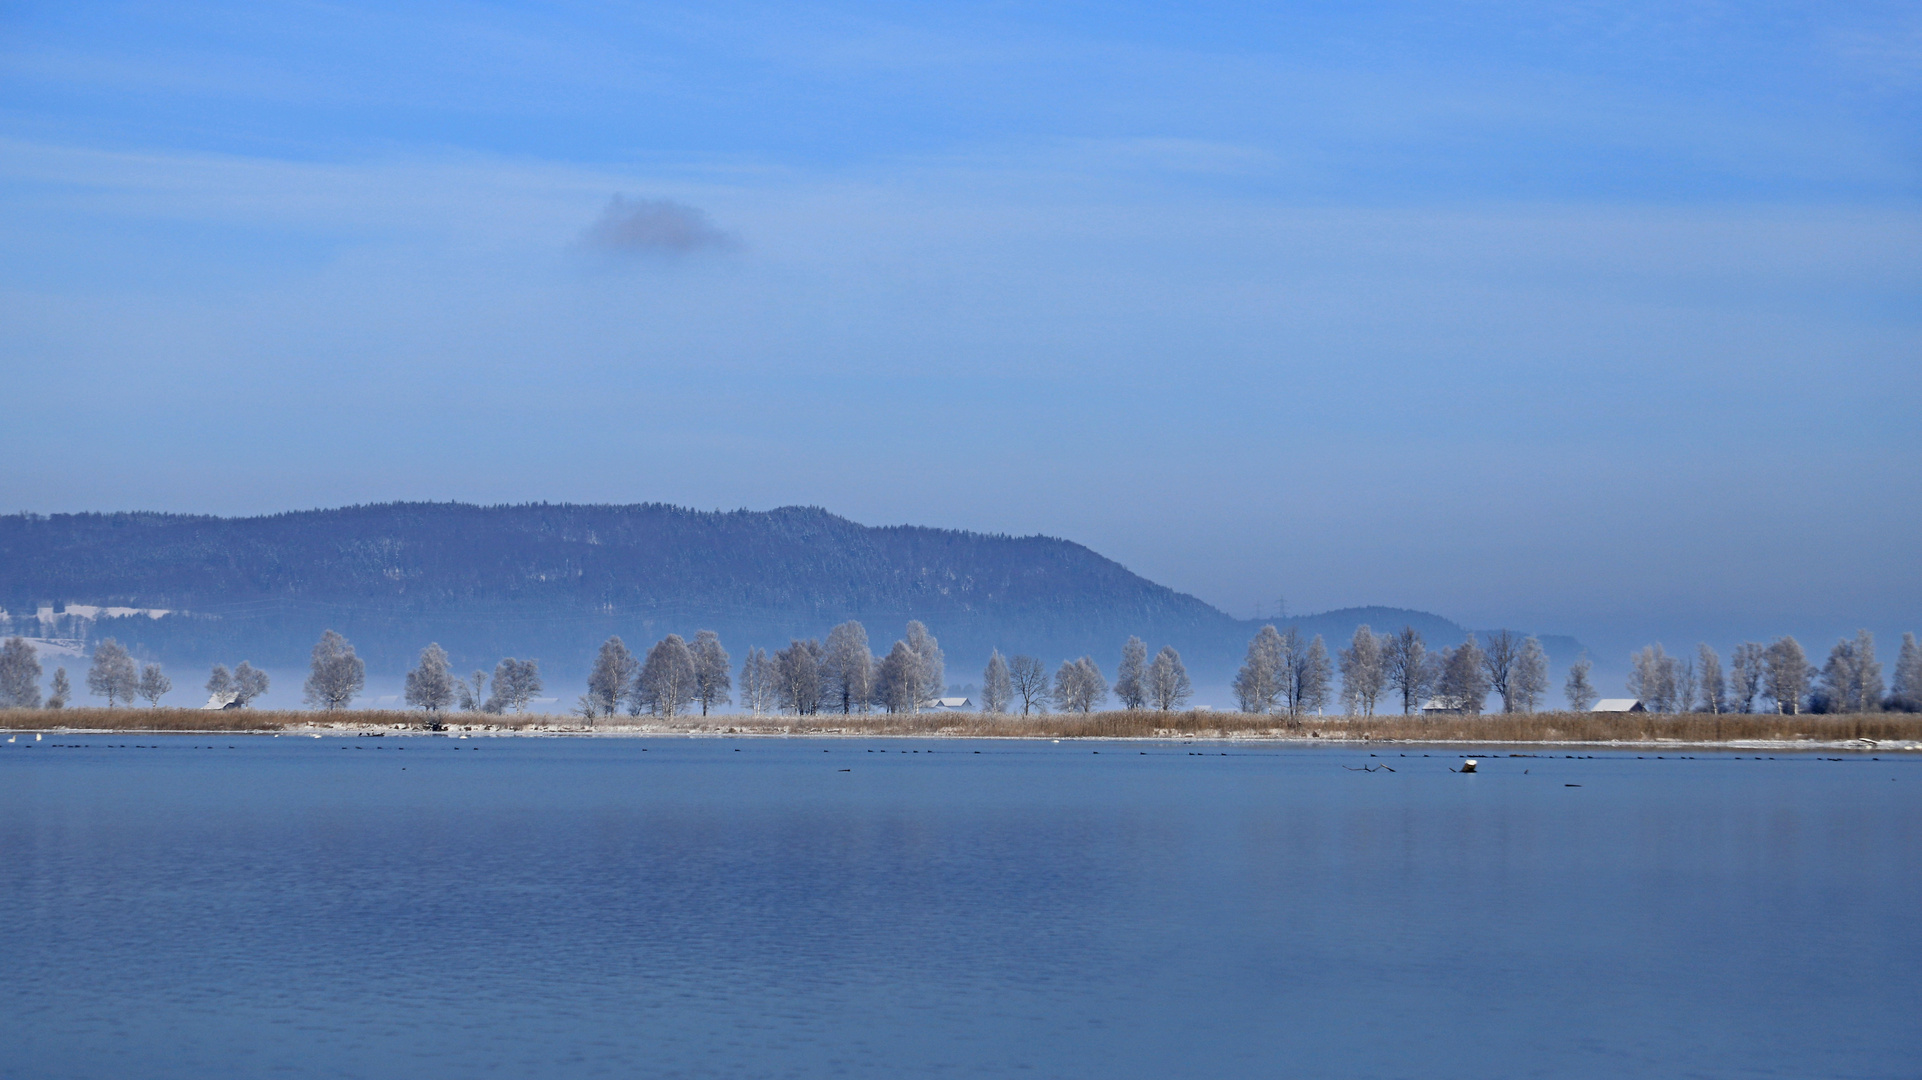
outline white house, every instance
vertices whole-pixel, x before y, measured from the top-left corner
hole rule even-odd
[[[964,697],[941,697],[933,700],[930,704],[931,711],[961,711],[973,708],[971,699]]]
[[[1452,698],[1433,698],[1422,705],[1420,711],[1425,715],[1436,715],[1463,714],[1466,710]]]
[[[1638,699],[1600,699],[1590,711],[1598,713],[1638,713],[1647,711],[1643,702]]]

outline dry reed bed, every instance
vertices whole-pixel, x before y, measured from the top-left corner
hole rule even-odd
[[[1371,717],[1313,716],[1298,719],[1208,710],[1176,712],[1118,711],[995,717],[977,713],[880,714],[748,717],[735,714],[665,720],[621,717],[598,721],[589,729],[580,719],[534,714],[523,717],[447,713],[442,722],[457,729],[502,731],[793,735],[954,736],[1053,738],[1275,738],[1439,742],[1626,742],[1668,740],[1695,743],[1807,740],[1832,743],[1863,739],[1885,742],[1922,741],[1922,714],[1883,713],[1842,715],[1537,713],[1434,717],[1393,715]],[[312,711],[117,708],[0,711],[0,730],[259,731],[335,726],[347,729],[421,728],[425,717],[418,711],[362,710],[330,715]]]

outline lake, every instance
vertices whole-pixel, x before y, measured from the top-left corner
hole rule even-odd
[[[1922,759],[1692,751],[1478,753],[1479,772],[1459,775],[1460,750],[1215,744],[816,739],[55,736],[0,746],[0,1076],[17,1077],[1473,1077],[1918,1077],[1922,1065]]]

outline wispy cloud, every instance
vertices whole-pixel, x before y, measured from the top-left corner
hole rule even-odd
[[[581,236],[582,245],[592,251],[615,256],[683,255],[712,250],[728,250],[738,246],[738,240],[731,234],[716,227],[703,210],[672,200],[629,199],[616,194],[599,217]]]

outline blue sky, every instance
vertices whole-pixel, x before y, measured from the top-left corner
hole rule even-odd
[[[815,502],[857,519],[1065,535],[1236,613],[1383,603],[1619,643],[1922,624],[1922,424],[1922,13],[1911,4],[998,4],[182,3],[11,3],[0,15],[0,364],[6,368],[3,505],[42,511],[131,508],[239,513],[389,499],[669,501],[710,508]]]

